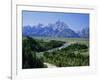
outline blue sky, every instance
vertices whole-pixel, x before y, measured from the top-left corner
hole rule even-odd
[[[41,12],[27,11],[22,11],[22,16],[23,20],[22,18],[23,24],[22,26],[27,26],[28,25],[32,26],[37,25],[40,23],[44,25],[47,25],[49,23],[54,23],[59,20],[65,22],[69,27],[70,28],[76,31],[78,31],[86,27],[89,27],[89,14],[83,13],[63,13],[55,12],[57,13],[53,12]]]

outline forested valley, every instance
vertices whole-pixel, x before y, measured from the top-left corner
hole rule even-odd
[[[75,43],[71,44],[68,46],[60,49],[59,47],[64,46],[62,45],[66,44],[66,41],[55,40],[51,40],[47,41],[43,39],[37,39],[33,37],[25,36],[26,37],[22,37],[22,67],[23,69],[36,68],[47,68],[48,66],[44,64],[45,62],[48,63],[52,64],[58,67],[63,67],[78,66],[89,66],[89,56],[88,54],[89,50],[89,46],[88,46],[85,44]],[[39,54],[37,53],[41,53],[42,55],[43,56],[38,56]]]

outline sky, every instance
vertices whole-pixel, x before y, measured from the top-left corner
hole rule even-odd
[[[64,22],[65,23],[69,26],[69,28],[73,29],[75,31],[79,31],[84,28],[89,27],[89,14],[85,13],[71,13],[57,12],[41,12],[37,11],[39,12],[31,11],[22,11],[22,25],[23,27],[28,25],[32,26],[37,25],[40,23],[44,25],[48,25],[50,23],[54,23],[59,20],[60,21]]]

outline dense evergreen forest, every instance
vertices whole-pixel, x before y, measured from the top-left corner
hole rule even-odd
[[[39,59],[36,55],[36,52],[48,51],[47,50],[62,46],[65,42],[61,41],[58,41],[52,40],[48,42],[45,42],[42,40],[35,39],[28,36],[26,37],[24,37],[22,41],[22,47],[23,45],[22,50],[22,65],[23,63],[22,68],[42,68],[46,66],[42,63],[44,62],[43,57],[39,57]]]
[[[59,47],[64,45],[65,43],[64,41],[54,40],[46,41],[42,39],[37,39],[32,37],[26,36],[27,37],[23,37],[22,42],[22,67],[23,69],[34,68],[45,68],[49,66],[45,65],[44,66],[44,62],[50,63],[56,65],[58,67],[76,66],[88,66],[89,64],[89,55],[85,55],[84,53],[87,53],[89,49],[87,45],[83,44],[76,43],[72,44],[67,47],[60,49],[57,47]],[[43,52],[43,56],[39,57],[38,58],[37,53],[41,53],[39,52]],[[50,52],[50,51],[48,53],[48,49],[49,50],[55,49],[54,48],[58,48],[58,49],[54,50]]]
[[[88,47],[85,45],[77,44],[73,44],[69,46],[60,50],[52,51],[54,52],[45,52],[44,55],[44,60],[47,62],[54,64],[59,67],[76,66],[88,66],[89,64],[89,56],[88,55],[84,55],[80,53],[84,53],[88,51]]]

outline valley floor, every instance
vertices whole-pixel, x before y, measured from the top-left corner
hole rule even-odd
[[[62,67],[79,66],[89,66],[89,41],[88,39],[76,38],[55,38],[39,37],[23,37],[23,58],[24,60],[23,64],[23,68],[51,68]],[[28,65],[27,63],[28,61]],[[57,47],[54,47],[55,46]]]

